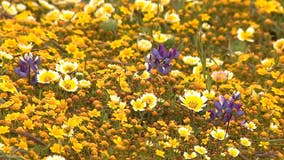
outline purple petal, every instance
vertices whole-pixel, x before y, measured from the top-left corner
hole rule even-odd
[[[155,58],[159,60],[162,60],[163,58],[160,54],[160,52],[156,49],[155,48],[152,50],[152,54],[154,57],[152,58]]]
[[[170,72],[170,68],[172,67],[168,66],[165,66],[159,65],[158,68],[158,70],[162,73],[166,75],[167,74]]]
[[[170,54],[169,58],[173,59],[171,58],[177,58],[179,56],[180,52],[178,52],[176,48],[173,48],[172,50],[171,48],[169,52]]]
[[[220,102],[216,101],[214,103],[215,107],[219,110],[222,110],[223,108],[223,107]]]
[[[15,73],[16,73],[21,77],[27,77],[28,76],[28,72],[25,72],[21,71],[20,67],[18,67],[14,69]]]
[[[161,57],[165,58],[169,57],[169,54],[166,49],[164,45],[160,44],[159,45],[158,49],[160,56],[161,54]]]

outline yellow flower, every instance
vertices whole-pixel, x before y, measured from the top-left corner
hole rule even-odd
[[[33,130],[34,128],[34,124],[32,120],[30,119],[28,119],[23,122],[25,128]]]
[[[202,155],[206,154],[207,153],[207,149],[201,146],[197,145],[195,147],[194,145],[194,150],[198,153]]]
[[[152,109],[156,106],[157,102],[157,97],[152,93],[146,93],[141,96],[142,101],[143,101],[148,105],[150,109]]]
[[[44,0],[38,0],[39,4],[44,8],[50,10],[57,8],[53,5]]]
[[[56,65],[56,69],[59,73],[60,72],[64,74],[67,74],[75,71],[75,69],[76,71],[78,67],[78,63],[76,62],[70,62],[62,60],[60,60],[58,65],[57,63]]]
[[[31,44],[30,42],[28,45],[20,43],[21,44],[18,44],[19,49],[24,52],[30,52],[33,46],[32,42]]]
[[[248,122],[250,123],[245,123],[245,127],[249,130],[252,131],[257,128],[254,122]]]
[[[59,84],[59,86],[65,90],[65,91],[69,92],[73,92],[77,91],[78,87],[78,82],[76,78],[72,78],[72,80],[69,75],[67,75],[63,78],[65,79],[60,79]]]
[[[183,58],[183,62],[186,64],[193,66],[198,64],[200,62],[200,58],[199,57],[189,56],[184,56]]]
[[[154,32],[153,35],[154,40],[159,43],[163,43],[167,41],[167,40],[171,38],[171,36],[167,34],[163,34],[159,32]]]
[[[65,134],[64,130],[60,128],[55,125],[53,125],[52,128],[49,128],[48,126],[49,134],[50,135],[58,139],[62,139],[65,137],[63,137]]]
[[[284,49],[284,38],[280,38],[282,39],[279,39],[275,42],[273,44],[273,48],[278,51],[283,51]]]
[[[225,130],[219,128],[216,130],[212,130],[210,133],[210,135],[214,138],[218,140],[223,140],[229,135],[227,135]]]
[[[150,41],[143,39],[142,40],[138,40],[137,45],[139,50],[143,51],[147,51],[151,49],[152,47],[152,43]]]
[[[7,126],[0,126],[0,134],[4,134],[9,132],[9,127]]]
[[[193,153],[189,154],[186,152],[184,152],[183,155],[184,158],[187,159],[193,159],[197,157],[197,156],[196,152],[191,152]]]
[[[53,152],[51,153],[55,153],[59,154],[64,152],[64,149],[60,144],[57,143],[53,144],[50,148],[50,150]]]
[[[168,11],[168,13],[167,11],[164,17],[165,21],[172,24],[175,23],[181,22],[180,21],[179,15],[172,11]]]
[[[94,109],[90,111],[89,110],[88,114],[91,118],[94,117],[100,117],[101,116],[101,112],[95,109]]]
[[[244,137],[243,137],[239,139],[241,140],[240,141],[242,145],[247,147],[251,146],[251,143],[248,138]]]
[[[213,100],[215,96],[215,91],[213,90],[207,91],[209,90],[206,90],[201,93],[208,99],[211,100]]]
[[[60,15],[59,16],[60,19],[64,21],[70,21],[75,19],[76,17],[76,16],[75,12],[68,10],[62,10]]]
[[[205,96],[201,96],[201,94],[200,93],[193,90],[186,90],[186,93],[185,91],[184,97],[181,97],[180,95],[180,100],[182,101],[182,105],[189,109],[194,111],[195,112],[199,112],[203,110],[204,109],[202,108],[206,106],[205,102],[206,104],[207,98]]]
[[[152,3],[150,1],[142,0],[135,0],[135,4],[134,2],[135,6],[135,8],[138,10],[142,10],[144,8],[150,3]]]
[[[48,84],[52,82],[57,81],[60,77],[60,75],[56,72],[52,70],[48,70],[48,71],[44,69],[38,71],[40,72],[37,75],[37,82],[39,83]]]
[[[74,144],[73,142],[72,149],[73,149],[78,153],[80,153],[83,148],[83,145],[81,143],[75,142]]]
[[[110,14],[114,12],[115,10],[115,8],[113,7],[111,3],[104,3],[102,7],[103,7],[103,11],[108,14]]]
[[[9,60],[13,59],[13,56],[4,51],[0,51],[0,59],[8,59]]]
[[[121,122],[126,122],[127,121],[127,117],[125,111],[122,109],[117,109],[117,111],[116,109],[112,115],[114,118],[115,116],[115,120],[117,120]]]
[[[131,102],[130,102],[135,112],[136,111],[144,111],[146,106],[146,104],[142,99],[139,99],[135,100],[131,100]]]
[[[87,80],[80,80],[78,86],[81,88],[90,88],[91,86],[91,82]]]
[[[76,115],[72,116],[74,117],[68,119],[67,124],[67,126],[72,127],[70,128],[78,127],[81,123],[83,120],[82,118]]]
[[[264,149],[268,149],[269,143],[270,142],[261,141],[259,144],[259,146],[263,147]]]
[[[188,138],[188,137],[190,134],[190,130],[188,128],[184,127],[180,127],[178,130],[178,132],[181,137]]]
[[[228,153],[233,157],[237,157],[238,156],[240,152],[237,148],[233,147],[229,147],[228,149]]]
[[[254,42],[253,37],[254,32],[254,28],[250,27],[246,29],[248,30],[245,31],[241,28],[239,28],[237,32],[237,36],[240,41],[243,41]]]
[[[6,1],[2,1],[2,4],[1,2],[4,11],[8,14],[13,16],[17,14],[18,13],[16,8],[15,5],[10,3],[11,2]]]
[[[173,148],[177,148],[179,145],[179,143],[177,139],[175,137],[174,139],[170,139],[169,142],[170,146]]]
[[[161,150],[157,149],[156,148],[155,153],[156,155],[160,157],[165,158],[165,152]]]
[[[117,145],[122,145],[123,147],[123,142],[121,137],[118,136],[117,138],[113,139],[113,142]]]
[[[111,15],[111,14],[106,13],[104,10],[104,8],[100,7],[100,8],[96,10],[95,15],[95,17],[99,19],[100,20],[104,21],[108,20]]]
[[[263,60],[261,60],[261,65],[262,63],[263,67],[267,68],[271,68],[275,63],[274,58],[266,58]]]
[[[0,90],[1,90],[5,92],[16,93],[18,92],[12,81],[11,81],[9,77],[4,75],[5,76],[0,76]]]

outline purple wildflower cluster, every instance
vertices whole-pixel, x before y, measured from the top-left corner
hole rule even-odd
[[[210,116],[211,120],[212,120],[219,117],[226,123],[226,122],[230,121],[233,116],[234,113],[234,111],[236,116],[241,116],[245,113],[241,109],[242,104],[234,102],[239,99],[240,99],[240,92],[236,92],[232,94],[232,95],[229,99],[225,99],[224,96],[219,96],[219,101],[215,101],[214,104],[216,108],[215,110],[209,110],[210,114],[211,112]]]
[[[172,59],[176,58],[179,56],[180,52],[178,52],[176,48],[170,49],[171,50],[167,51],[164,45],[163,44],[159,44],[158,49],[154,48],[151,53],[146,56],[145,61],[146,59],[146,65],[148,73],[152,68],[153,68],[157,67],[158,71],[165,75],[169,73],[172,66],[170,63]]]

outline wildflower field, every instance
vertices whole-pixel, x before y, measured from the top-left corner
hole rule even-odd
[[[257,160],[284,159],[284,86],[284,0],[279,0],[1,0],[0,9],[0,160],[163,160],[205,159],[220,160]]]

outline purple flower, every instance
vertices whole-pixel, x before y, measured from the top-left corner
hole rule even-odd
[[[212,120],[218,117],[223,118],[221,119],[225,122],[231,121],[230,120],[233,116],[235,110],[235,115],[238,116],[242,116],[244,113],[241,109],[242,104],[234,102],[236,101],[234,100],[240,99],[240,94],[239,92],[235,92],[230,98],[226,100],[223,96],[219,96],[219,101],[215,101],[214,104],[216,109],[214,110],[209,110],[210,114],[210,116],[211,120]]]
[[[177,58],[179,55],[181,53],[176,50],[178,49],[169,49],[171,50],[167,51],[163,44],[159,44],[158,49],[154,48],[151,53],[147,55],[145,59],[148,73],[152,68],[157,67],[160,73],[161,72],[163,74],[167,74],[169,73],[171,68],[171,64],[170,63],[173,58]]]
[[[22,57],[20,57],[19,63],[19,67],[17,67],[13,70],[21,77],[26,77],[30,75],[31,70],[33,70],[35,73],[38,69],[38,66],[37,66],[40,62],[40,58],[37,56],[34,58],[32,53],[27,53]]]

